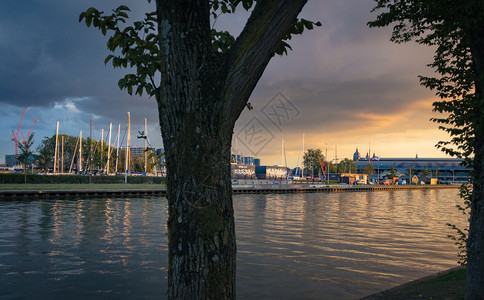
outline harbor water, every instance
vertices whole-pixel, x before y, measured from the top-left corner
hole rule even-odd
[[[234,195],[234,203],[238,249],[237,260],[237,299],[356,299],[457,265],[457,248],[447,235],[454,233],[445,223],[452,223],[464,228],[466,219],[454,206],[460,202],[457,188],[367,192]],[[164,197],[148,196],[135,198],[109,198],[29,200],[0,201],[0,299],[104,299],[108,298],[137,299],[164,298],[167,287],[167,201]]]

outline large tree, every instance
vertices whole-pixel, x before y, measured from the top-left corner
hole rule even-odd
[[[148,13],[144,20],[125,26],[128,8],[120,5],[111,15],[106,15],[91,7],[79,17],[88,24],[97,27],[105,34],[109,31],[113,33],[107,44],[111,51],[121,50],[107,57],[106,63],[111,60],[115,67],[131,67],[136,73],[127,75],[117,83],[131,93],[142,95],[144,91],[155,98],[158,104],[160,125],[166,157],[167,177],[167,195],[169,206],[168,230],[169,244],[168,298],[176,299],[235,298],[235,279],[236,249],[234,219],[230,173],[230,153],[232,136],[236,121],[245,107],[252,92],[271,58],[286,51],[291,34],[301,33],[305,28],[311,29],[315,23],[297,17],[307,0],[278,0],[268,1],[238,0],[156,0],[156,13]],[[236,39],[225,31],[218,31],[212,28],[210,18],[222,13],[232,12],[240,5],[253,11],[240,35]]]
[[[446,115],[441,118],[434,118],[433,121],[439,123],[441,128],[450,134],[451,140],[437,144],[443,151],[449,154],[466,158],[466,163],[473,168],[473,186],[471,200],[471,215],[467,245],[468,257],[466,291],[466,299],[484,299],[484,130],[484,0],[376,0],[377,4],[375,8],[385,10],[369,26],[387,26],[394,23],[392,40],[396,42],[405,42],[415,39],[418,43],[436,47],[434,61],[429,65],[441,76],[437,77],[420,77],[421,84],[435,91],[442,100],[434,103],[434,110]]]

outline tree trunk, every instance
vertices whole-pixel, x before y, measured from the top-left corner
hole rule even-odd
[[[481,20],[480,26],[476,26],[471,29],[469,34],[470,38],[470,48],[477,77],[475,86],[476,102],[475,109],[477,110],[475,124],[474,152],[473,171],[473,187],[471,199],[471,210],[469,230],[467,245],[467,258],[466,299],[484,299],[484,189],[484,119],[484,28]]]
[[[467,260],[466,299],[484,299],[484,202],[483,186],[484,180],[484,162],[482,154],[484,150],[484,140],[479,137],[475,139],[475,144],[474,173],[475,179],[473,183],[473,187],[471,199],[471,212],[468,238],[467,243]]]
[[[157,10],[160,53],[161,84],[157,98],[161,129],[165,151],[167,172],[168,224],[169,246],[168,299],[235,299],[236,253],[236,243],[230,172],[231,141],[235,122],[245,106],[253,89],[282,39],[289,31],[307,0],[286,0],[258,1],[244,30],[228,53],[215,52],[212,48],[210,18],[210,6],[208,0],[156,0]]]
[[[184,125],[181,131],[175,134],[174,143],[165,147],[167,163],[167,197],[169,201],[169,217],[168,221],[169,239],[169,283],[168,298],[173,299],[207,299],[215,297],[221,299],[235,299],[236,246],[234,218],[230,174],[230,136],[220,138],[198,129],[195,115],[185,118]]]

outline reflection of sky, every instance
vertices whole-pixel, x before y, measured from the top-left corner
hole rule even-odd
[[[369,29],[365,24],[376,16],[369,12],[374,4],[372,0],[350,1],[317,0],[308,2],[301,16],[308,19],[321,21],[324,25],[291,40],[292,51],[286,56],[273,58],[250,99],[255,110],[244,112],[237,124],[236,132],[255,117],[275,136],[258,154],[264,165],[280,164],[281,139],[285,139],[287,158],[290,166],[295,166],[303,132],[306,133],[306,147],[323,147],[327,142],[332,150],[337,143],[339,158],[350,157],[356,148],[365,149],[370,141],[374,151],[382,157],[424,157],[443,156],[434,147],[436,142],[446,138],[428,119],[433,116],[430,104],[435,100],[432,93],[419,86],[417,76],[431,74],[425,65],[431,61],[433,50],[412,44],[396,45],[389,42],[390,33],[389,29]],[[131,111],[133,133],[144,129],[143,118],[148,117],[150,138],[155,147],[162,147],[158,122],[157,108],[153,100],[130,96],[117,88],[117,81],[123,73],[103,64],[106,54],[106,39],[97,30],[78,23],[78,14],[92,5],[106,12],[119,4],[116,0],[94,1],[71,1],[49,0],[44,2],[0,1],[0,103],[0,162],[4,161],[4,154],[12,153],[15,147],[11,140],[11,129],[16,130],[24,107],[29,106],[21,131],[26,133],[35,116],[39,114],[39,121],[34,127],[37,144],[45,136],[54,134],[56,121],[60,120],[60,132],[77,136],[81,130],[89,133],[89,119],[94,121],[94,137],[98,136],[103,127],[106,132],[110,122],[126,126],[126,112]],[[287,120],[278,128],[263,116],[262,109],[278,93],[284,95],[301,113]],[[241,13],[234,16],[221,16],[216,23],[216,27],[238,33],[247,14]],[[130,0],[124,2],[133,9],[132,15],[138,18],[155,4]]]
[[[237,237],[237,292],[239,297],[248,299],[287,298],[305,298],[354,299],[455,266],[457,249],[447,235],[453,233],[445,224],[450,221],[462,229],[466,219],[454,206],[459,202],[456,189],[367,192],[278,194],[274,195],[234,195]],[[131,298],[153,298],[162,296],[167,287],[167,238],[166,234],[167,208],[166,199],[157,197],[137,198],[103,198],[52,200],[21,202],[0,202],[0,289],[6,298],[58,298],[61,291],[64,298],[77,299],[114,297]]]

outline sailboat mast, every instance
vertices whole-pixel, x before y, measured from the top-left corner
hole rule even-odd
[[[116,160],[115,169],[115,173],[117,173],[118,169],[119,152],[120,135],[120,126],[122,125],[118,124],[118,130],[117,141],[117,145]]]
[[[58,137],[59,125],[59,121],[57,121],[56,130],[55,146],[54,167],[54,175],[57,171],[57,167],[58,151]]]
[[[100,166],[99,167],[101,168],[101,172],[104,173],[103,157],[104,139],[104,129],[101,129],[101,146],[100,150],[101,158]]]
[[[82,170],[82,130],[80,130],[80,134],[79,137],[80,141],[79,146],[79,174]]]
[[[235,148],[234,146],[235,150],[234,148],[235,152],[235,163],[237,164],[239,163],[237,155],[237,136],[235,136]]]
[[[61,173],[64,173],[64,135],[62,135],[61,144]]]
[[[304,145],[305,137],[305,133],[303,133],[302,148],[302,152],[304,158]],[[301,170],[301,177],[302,177],[304,176],[303,171],[303,167]]]
[[[112,123],[110,123],[109,133],[108,150],[108,155],[106,169],[106,173],[109,174],[110,161],[111,149],[111,144],[112,128]]]
[[[130,148],[129,150],[130,144],[130,112],[128,112],[128,127],[127,138],[127,142],[125,154],[125,184],[127,181],[127,177],[126,177],[129,170],[129,160]]]
[[[144,164],[145,174],[147,171],[147,162],[148,158],[147,147],[147,138],[148,134],[147,129],[147,118],[144,118],[145,124],[145,152],[144,150],[145,154],[144,152],[145,160],[145,166]]]
[[[284,139],[282,139],[281,152],[281,166],[284,166]]]
[[[74,155],[73,153],[72,158],[69,170],[69,174],[71,174],[72,170],[75,157],[77,152],[77,148],[79,141],[79,139],[77,139],[76,144],[74,150]]]
[[[90,146],[89,161],[89,165],[88,169],[90,170],[90,173],[93,173],[93,145],[92,132],[93,122],[91,118],[90,123]]]

